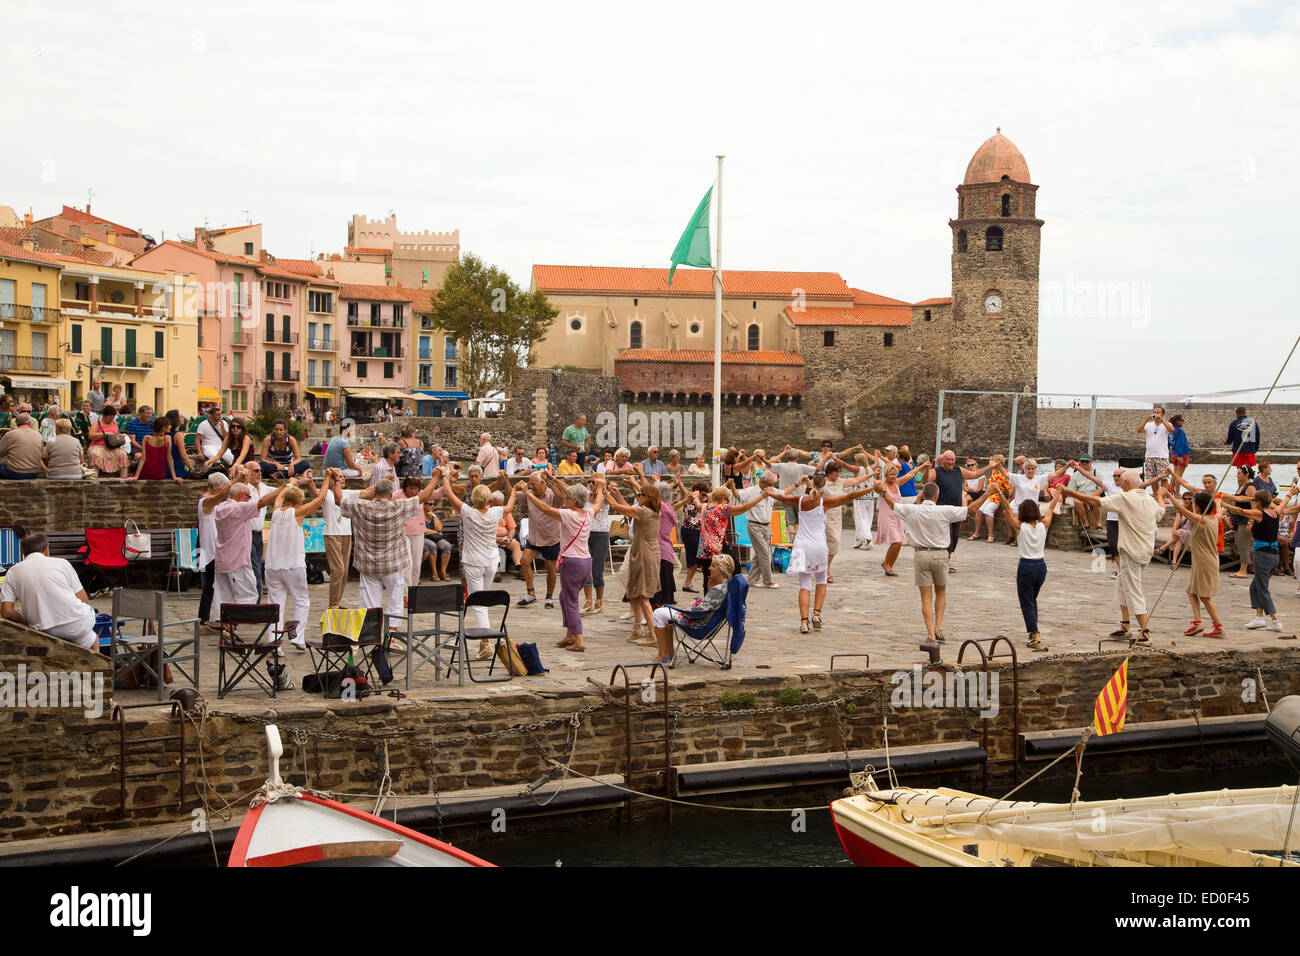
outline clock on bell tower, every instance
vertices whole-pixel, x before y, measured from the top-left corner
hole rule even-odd
[[[1027,163],[1017,147],[999,131],[982,144],[971,159],[962,184],[957,186],[958,216],[949,223],[952,234],[952,315],[967,355],[957,361],[955,388],[1020,392],[1037,390],[1037,352],[1040,234],[1043,220],[1036,218],[1035,203],[1038,186],[1031,183]]]

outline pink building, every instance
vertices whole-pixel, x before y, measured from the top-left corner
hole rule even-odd
[[[342,284],[339,290],[339,315],[341,327],[338,382],[344,393],[344,413],[361,421],[369,419],[386,402],[414,401],[414,396],[409,393],[410,329],[412,305],[421,295],[420,291],[396,286]]]

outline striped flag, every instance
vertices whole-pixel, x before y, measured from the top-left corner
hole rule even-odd
[[[1100,736],[1123,731],[1127,700],[1127,671],[1128,659],[1126,659],[1097,697],[1094,709],[1094,732]]]

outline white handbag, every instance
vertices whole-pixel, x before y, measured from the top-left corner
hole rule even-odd
[[[786,573],[791,574],[797,574],[806,572],[808,568],[807,557],[805,551],[801,548],[794,548],[791,553]]]
[[[132,519],[130,523],[134,528],[134,532],[127,532],[123,547],[123,555],[129,561],[147,560],[151,558],[151,540],[149,534],[141,532],[136,522]]]

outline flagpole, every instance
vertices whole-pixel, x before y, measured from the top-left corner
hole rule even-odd
[[[716,246],[714,279],[715,297],[715,321],[713,387],[713,433],[712,478],[714,487],[721,486],[719,451],[721,447],[721,413],[722,319],[722,173],[724,154],[717,154],[716,219]]]

